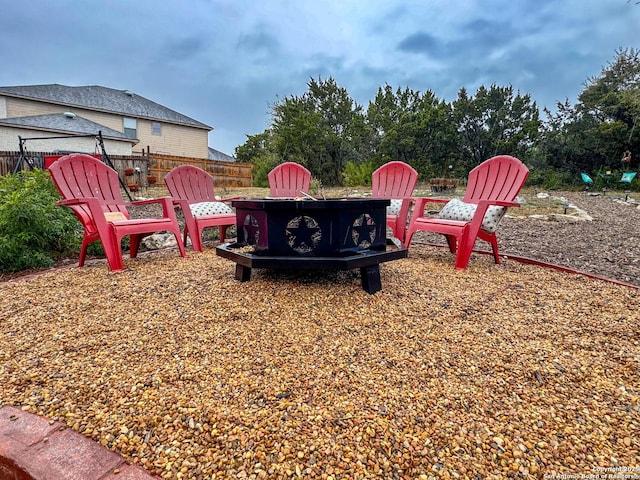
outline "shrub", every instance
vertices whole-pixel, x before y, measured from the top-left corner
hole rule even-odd
[[[254,159],[254,165],[252,173],[253,177],[253,185],[256,187],[269,187],[268,178],[268,173],[279,164],[278,159],[274,156],[267,154]]]
[[[0,272],[13,272],[33,268],[52,267],[56,259],[78,250],[82,233],[81,226],[70,210],[54,206],[60,197],[47,172],[37,169],[31,172],[23,172],[0,177]]]
[[[344,186],[350,187],[371,185],[371,181],[372,175],[376,168],[373,162],[365,162],[358,164],[354,162],[347,162],[343,172],[343,178]]]
[[[574,186],[577,181],[581,181],[579,176],[574,178],[569,172],[560,172],[550,169],[531,169],[526,184],[528,186],[534,186],[549,190],[557,190]]]

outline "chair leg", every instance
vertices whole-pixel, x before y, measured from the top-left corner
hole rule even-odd
[[[394,237],[398,239],[402,243],[404,243],[405,235],[405,228],[400,225],[399,219],[395,219],[395,220],[386,222],[387,227],[391,228]]]
[[[219,228],[220,237],[219,238],[219,243],[224,243],[226,236],[227,225],[220,225]]]
[[[414,232],[410,228],[406,231],[403,245],[404,243],[405,248],[409,248]]]
[[[87,239],[89,238],[85,236],[82,241],[82,242],[79,254],[79,261],[78,266],[80,267],[84,266],[86,258],[86,254],[88,246],[91,242]]]
[[[445,235],[446,240],[450,250],[450,252],[455,254],[457,249],[457,238],[453,235]]]
[[[122,256],[122,252],[120,246],[121,238],[119,238],[113,229],[110,233],[108,241],[103,241],[103,247],[106,255],[110,270],[115,271],[120,271],[124,270],[124,268]]]
[[[489,243],[491,244],[494,258],[496,264],[500,264],[500,260],[499,256],[497,240],[496,236],[495,234],[490,237],[491,238]]]
[[[466,269],[475,244],[476,236],[471,236],[469,233],[469,226],[467,225],[464,230],[462,236],[459,241],[458,250],[456,256],[455,265],[455,269],[460,270]]]
[[[182,240],[181,237],[181,233],[178,225],[172,231],[176,239],[177,244],[181,257],[186,257],[185,244]]]
[[[139,252],[139,248],[141,241],[143,237],[149,235],[133,234],[131,235],[130,236],[130,258],[135,258]]]
[[[192,247],[194,251],[202,252],[203,251],[202,240],[201,241],[202,235],[202,229],[200,229],[196,227],[194,232],[189,234],[192,243]]]
[[[183,244],[186,245],[187,243],[188,232],[188,228],[186,227],[185,227],[183,235]]]

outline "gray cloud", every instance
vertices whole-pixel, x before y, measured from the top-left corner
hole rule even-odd
[[[398,49],[404,52],[421,54],[432,57],[439,58],[444,57],[447,53],[444,43],[428,33],[421,31],[412,34],[404,38],[398,45]]]

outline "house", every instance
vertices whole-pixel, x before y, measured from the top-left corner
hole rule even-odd
[[[81,140],[80,136],[102,133],[107,151],[115,154],[128,155],[136,151],[205,159],[209,157],[208,136],[211,127],[127,90],[120,90],[99,86],[80,86],[74,87],[56,84],[0,87],[0,150],[18,150],[18,136],[25,138],[69,135],[69,139],[36,140],[30,149],[43,151],[52,150],[94,152],[95,139],[87,138]]]

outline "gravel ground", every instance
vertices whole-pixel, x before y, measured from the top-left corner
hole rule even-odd
[[[568,210],[569,216],[557,215],[550,220],[539,220],[523,217],[506,217],[498,232],[501,251],[569,267],[640,286],[640,209],[634,198],[640,199],[640,194],[631,195],[631,200],[626,203],[624,194],[610,194],[606,196],[564,192],[551,196],[565,198],[573,205],[586,212],[592,220],[582,221],[577,219],[576,210],[572,208]],[[556,207],[557,214],[562,214],[564,209]]]
[[[125,260],[126,272],[111,274],[103,261],[78,269],[59,269],[25,280],[0,284],[0,402],[59,420],[163,478],[488,478],[541,478],[545,475],[639,474],[640,466],[640,330],[639,325],[640,297],[635,289],[508,260],[497,267],[487,255],[473,255],[468,270],[455,272],[451,255],[445,249],[416,244],[411,247],[409,258],[382,264],[383,292],[366,295],[356,272],[313,272],[305,275],[257,270],[249,283],[233,280],[234,263],[216,256],[212,247],[182,260],[173,249]],[[560,263],[638,284],[638,212],[633,206],[616,204],[612,199],[573,194],[568,198],[593,216],[593,221],[506,218],[500,230],[501,251]]]

